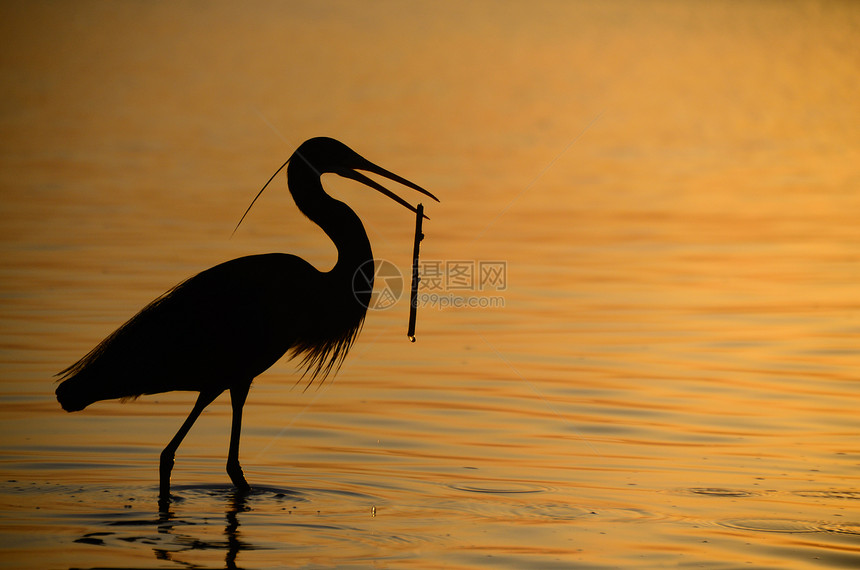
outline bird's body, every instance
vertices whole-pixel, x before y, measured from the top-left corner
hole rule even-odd
[[[59,386],[57,394],[61,404],[68,411],[79,410],[96,401],[175,391],[227,390],[237,378],[254,378],[272,365],[287,352],[316,359],[307,361],[309,374],[321,373],[336,361],[325,356],[340,357],[358,332],[364,318],[367,304],[352,294],[350,279],[333,272],[322,273],[302,259],[291,255],[274,253],[238,258],[208,269],[180,284],[148,305],[83,359],[65,371],[70,376]]]
[[[288,162],[287,183],[299,209],[326,232],[338,249],[338,259],[332,270],[323,273],[301,258],[279,253],[248,256],[228,261],[197,274],[153,301],[75,364],[61,372],[64,381],[57,387],[57,398],[66,411],[79,411],[95,401],[174,391],[195,391],[201,394],[191,415],[161,456],[161,495],[169,495],[169,476],[175,450],[203,408],[227,389],[232,394],[234,417],[227,471],[239,488],[247,487],[238,462],[238,443],[242,407],[252,380],[286,354],[300,358],[310,381],[319,376],[324,377],[339,365],[362,327],[373,286],[373,254],[361,220],[347,205],[326,195],[320,183],[320,174],[331,171],[360,181],[413,208],[354,169],[369,170],[408,185],[432,197],[428,192],[378,167],[333,139],[312,139],[301,145]]]

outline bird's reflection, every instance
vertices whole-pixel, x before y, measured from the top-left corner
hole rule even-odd
[[[236,557],[241,550],[247,550],[253,548],[250,544],[242,541],[240,537],[239,527],[240,525],[238,513],[251,509],[247,506],[248,491],[237,490],[232,493],[231,507],[227,509],[225,516],[226,518],[225,534],[227,541],[227,552],[225,560],[225,564],[227,568],[236,568]]]
[[[230,569],[239,568],[236,563],[240,551],[255,549],[252,544],[242,540],[240,528],[241,524],[239,514],[252,510],[248,504],[248,498],[251,492],[246,490],[233,489],[227,496],[225,515],[224,540],[204,540],[188,535],[180,530],[189,524],[178,517],[173,509],[175,503],[165,499],[159,499],[158,533],[166,536],[166,543],[173,545],[172,549],[158,548],[153,549],[156,556],[159,560],[165,560],[191,567],[195,564],[182,561],[180,556],[183,552],[202,550],[225,550],[225,568]]]

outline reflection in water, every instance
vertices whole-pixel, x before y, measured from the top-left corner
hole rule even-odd
[[[200,553],[222,552],[226,568],[236,568],[241,553],[261,548],[252,541],[244,537],[241,529],[243,513],[253,512],[251,502],[256,501],[263,505],[283,504],[289,500],[291,509],[307,500],[297,492],[273,488],[255,488],[247,492],[221,486],[194,487],[190,486],[179,486],[181,494],[168,501],[159,498],[159,512],[155,518],[115,517],[106,516],[99,524],[104,530],[90,531],[75,539],[74,543],[110,548],[121,548],[123,544],[149,547],[157,559],[189,567],[197,566]],[[222,532],[212,534],[211,530],[216,524],[208,516],[201,518],[201,506],[208,513],[214,513],[216,508],[223,509]],[[148,529],[154,530],[154,534],[148,533]]]
[[[175,505],[160,498],[160,509],[158,523],[158,533],[166,536],[171,548],[153,547],[157,559],[180,563],[192,567],[193,563],[183,561],[181,554],[186,551],[203,550],[225,550],[225,567],[229,569],[237,568],[236,561],[240,552],[244,550],[250,550],[254,548],[250,543],[242,541],[240,530],[240,513],[249,511],[248,498],[252,491],[234,489],[226,494],[226,503],[224,535],[225,539],[218,541],[206,541],[181,532],[185,524],[180,521],[177,526],[176,514],[170,507]]]

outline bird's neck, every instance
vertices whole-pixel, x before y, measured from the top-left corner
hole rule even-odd
[[[373,260],[373,255],[366,231],[358,215],[344,203],[333,198],[324,191],[320,179],[320,175],[300,160],[292,160],[288,170],[288,184],[298,209],[323,229],[336,246],[338,254],[337,262],[331,273],[351,280],[356,271],[364,264]]]

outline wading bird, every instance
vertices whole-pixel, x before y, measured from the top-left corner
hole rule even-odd
[[[59,373],[62,380],[55,393],[64,411],[80,411],[93,402],[110,399],[133,399],[141,395],[177,391],[196,391],[200,394],[190,414],[160,455],[160,498],[169,498],[170,477],[177,448],[205,407],[226,390],[231,391],[232,425],[226,469],[234,485],[242,491],[249,490],[238,457],[243,405],[253,379],[286,354],[301,358],[300,365],[311,382],[337,370],[362,327],[373,286],[373,255],[363,223],[351,208],[325,193],[319,177],[328,172],[356,180],[382,193],[416,213],[415,207],[357,170],[378,174],[439,201],[425,189],[368,161],[342,143],[330,138],[313,138],[302,144],[286,163],[288,187],[299,210],[323,229],[337,247],[337,262],[331,270],[323,273],[298,256],[276,253],[242,257],[212,267],[184,281],[149,304],[76,363]]]

